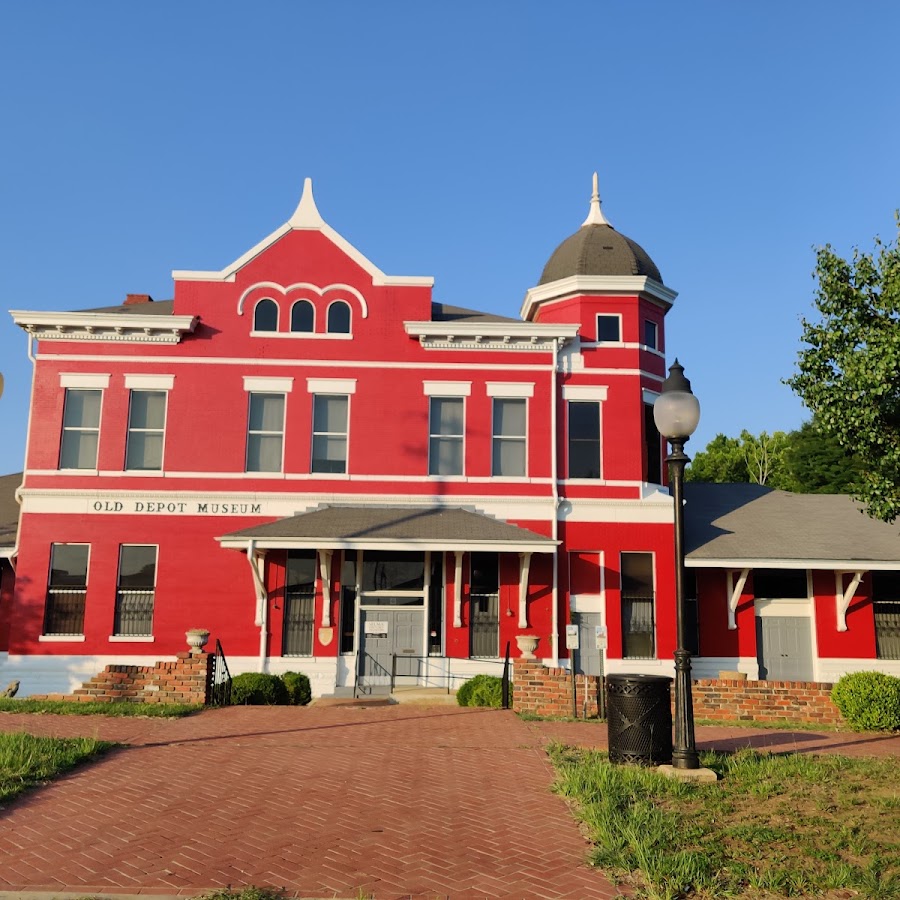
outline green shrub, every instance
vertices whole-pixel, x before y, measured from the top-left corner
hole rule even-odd
[[[289,702],[294,705],[308,705],[312,699],[310,681],[306,674],[289,671],[282,674],[282,679],[289,695]]]
[[[288,691],[283,680],[276,675],[261,673],[244,673],[234,677],[232,681],[232,705],[287,705],[290,701]]]
[[[457,701],[460,706],[491,707],[499,708],[502,704],[502,679],[496,676],[480,674],[463,683],[457,691]],[[510,697],[513,687],[510,683]]]
[[[833,688],[831,698],[852,730],[862,731],[885,731],[900,730],[900,678],[873,671],[866,671],[847,674],[841,678]]]

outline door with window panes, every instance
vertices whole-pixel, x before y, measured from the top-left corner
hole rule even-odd
[[[499,558],[497,553],[477,552],[470,555],[470,625],[471,643],[470,656],[476,658],[495,658],[499,656]]]
[[[286,578],[284,596],[284,612],[282,650],[284,656],[312,656],[316,573],[316,554],[314,550],[290,550],[287,555]]]

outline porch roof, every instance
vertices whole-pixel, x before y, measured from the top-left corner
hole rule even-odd
[[[0,558],[11,558],[15,549],[20,506],[15,497],[16,490],[22,484],[23,478],[22,472],[0,476]]]
[[[865,515],[863,505],[846,495],[798,494],[752,484],[715,484],[687,483],[685,487],[685,540],[687,565],[693,567],[739,568],[884,569],[900,569],[900,526],[874,520]]]
[[[341,549],[371,548],[375,549],[448,550],[486,550],[516,552],[553,553],[559,542],[526,529],[476,512],[456,507],[430,507],[328,506],[217,537],[223,547],[245,549],[252,540],[256,548]]]

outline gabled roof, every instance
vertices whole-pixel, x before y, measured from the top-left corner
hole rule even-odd
[[[371,276],[375,285],[433,286],[433,277],[411,276],[391,276],[386,274],[323,220],[314,201],[311,178],[306,178],[300,202],[290,219],[221,271],[173,270],[172,279],[183,281],[204,281],[233,282],[238,271],[292,230],[312,230],[319,231]]]
[[[751,484],[717,484],[689,483],[685,486],[685,543],[688,566],[732,567],[853,569],[860,568],[900,569],[900,526],[873,520],[864,514],[862,505],[845,495],[797,494]]]
[[[0,558],[8,557],[15,546],[20,508],[15,496],[16,490],[21,486],[23,479],[22,472],[0,476]]]
[[[257,547],[326,548],[384,547],[427,550],[480,549],[520,552],[553,552],[558,542],[520,527],[494,519],[486,515],[454,507],[421,507],[329,506],[228,534],[218,538],[223,547],[245,549],[251,539]]]

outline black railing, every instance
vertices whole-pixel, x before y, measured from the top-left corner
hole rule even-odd
[[[501,686],[501,704],[503,709],[509,709],[511,706],[510,685],[510,643],[508,640],[506,645]]]
[[[152,635],[152,625],[155,590],[118,590],[117,595],[113,634],[117,636],[147,636]]]
[[[47,635],[83,635],[83,626],[86,588],[69,589],[52,587],[48,590],[43,633]]]
[[[454,680],[465,681],[480,673],[452,671],[452,662],[457,661],[471,663],[476,663],[479,667],[486,665],[503,666],[501,677],[506,693],[506,699],[502,708],[510,709],[510,689],[512,682],[510,675],[511,668],[509,654],[510,644],[507,642],[505,659],[471,658],[458,660],[450,657],[426,656],[413,656],[405,654],[391,654],[390,672],[379,663],[377,667],[390,676],[389,684],[392,694],[395,689],[398,676],[397,661],[415,661],[419,663],[416,674],[399,673],[399,677],[416,678],[416,684],[410,685],[410,689],[438,686],[446,686],[447,695],[452,692]]]
[[[232,677],[220,642],[217,638],[211,674],[211,683],[209,687],[207,705],[222,706],[230,705],[231,699]]]

